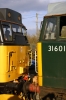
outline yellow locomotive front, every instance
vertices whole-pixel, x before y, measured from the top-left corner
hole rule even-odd
[[[22,25],[17,24],[9,22],[3,21],[1,21],[1,27],[2,25],[1,31],[1,35],[0,39],[1,37],[0,50],[0,82],[3,83],[1,82],[6,82],[11,81],[18,78],[23,72],[24,74],[24,69],[29,66],[28,63],[29,65],[29,60],[28,56],[29,58],[28,54],[29,46],[28,42],[25,37],[24,35],[23,37],[22,29]]]

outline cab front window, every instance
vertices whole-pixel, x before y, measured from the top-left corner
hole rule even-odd
[[[46,18],[45,21],[44,32],[44,36],[43,37],[45,40],[50,39],[56,39],[56,34],[57,22],[57,18],[55,17],[48,17],[50,18]]]
[[[2,26],[3,30],[4,38],[5,41],[12,41],[12,33],[11,28],[11,24],[6,22],[2,22]]]
[[[12,31],[16,33],[21,33],[22,32],[21,28],[22,27],[16,24],[12,24]]]

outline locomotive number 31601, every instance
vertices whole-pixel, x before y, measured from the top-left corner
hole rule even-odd
[[[63,52],[61,51],[65,52],[66,48],[64,44],[64,46],[60,45],[61,46],[55,46],[51,45],[53,46],[49,45],[48,47],[48,51],[53,51],[58,52],[56,51]]]

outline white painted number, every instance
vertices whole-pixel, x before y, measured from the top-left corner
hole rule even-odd
[[[55,51],[55,52],[59,51],[60,52],[64,51],[65,53],[66,47],[64,46],[59,45],[61,46],[53,46],[49,45],[48,47],[48,51]]]

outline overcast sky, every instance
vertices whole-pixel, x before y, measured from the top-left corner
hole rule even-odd
[[[40,25],[41,20],[42,22],[43,17],[47,12],[47,8],[49,3],[60,2],[66,1],[66,0],[0,0],[0,7],[3,8],[10,8],[17,11],[21,13],[22,15],[23,21],[22,19],[23,24],[27,27],[29,34],[31,32],[32,34],[35,30],[36,32],[36,13],[38,13],[38,28]]]

